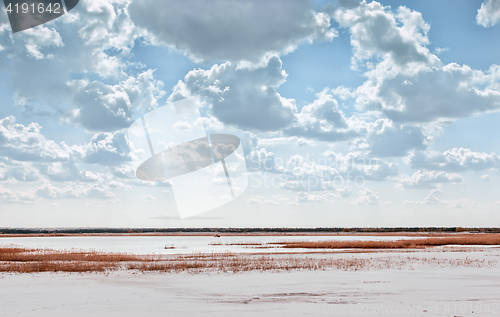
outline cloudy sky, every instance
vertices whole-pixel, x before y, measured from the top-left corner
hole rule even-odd
[[[44,25],[13,34],[5,10],[0,16],[0,227],[190,227],[213,227],[478,226],[500,226],[500,61],[500,0],[383,1],[313,0],[235,1],[231,0],[193,1],[147,0],[83,0],[69,13]],[[197,101],[205,130],[239,135],[245,156],[249,182],[245,192],[225,205],[193,218],[180,219],[170,182],[147,182],[136,178],[134,161],[141,152],[128,138],[127,130],[142,114],[187,98]],[[221,184],[220,178],[214,177],[214,187]]]

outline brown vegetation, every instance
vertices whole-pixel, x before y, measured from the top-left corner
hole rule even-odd
[[[403,268],[412,268],[413,265],[454,266],[481,267],[498,265],[496,261],[489,261],[466,258],[462,259],[423,258],[408,256],[390,256],[363,258],[337,258],[327,255],[311,257],[301,254],[287,256],[266,254],[262,255],[223,253],[182,255],[173,257],[145,256],[114,253],[108,253],[31,249],[12,247],[0,247],[0,272],[34,273],[41,272],[104,272],[120,270],[134,270],[142,272],[148,272],[152,271],[169,273],[186,271],[191,273],[210,272],[274,271],[339,269],[344,270]]]
[[[247,246],[259,246],[263,245],[263,243],[257,242],[245,242],[239,241],[241,242],[229,242],[225,243],[219,242],[211,242],[210,245],[218,246],[227,245]]]
[[[350,248],[373,249],[405,249],[422,248],[449,245],[500,245],[500,234],[476,234],[474,235],[463,235],[455,237],[436,237],[420,239],[410,239],[391,241],[321,241],[311,242],[307,241],[285,242],[281,242],[269,243],[272,244],[279,245],[283,248],[332,249],[346,249]]]
[[[14,247],[2,247],[0,250],[0,272],[19,272],[23,273],[40,272],[55,272],[59,271],[68,272],[76,272],[103,271],[117,268],[120,262],[143,260],[145,257],[116,253],[83,252],[79,251],[67,251],[36,249],[30,249]]]

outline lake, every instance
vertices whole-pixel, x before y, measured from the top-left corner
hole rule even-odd
[[[261,236],[223,236],[219,237],[209,236],[74,236],[52,237],[10,237],[0,238],[0,245],[14,244],[30,248],[46,248],[62,250],[74,249],[79,250],[107,252],[115,252],[135,254],[175,254],[225,252],[244,253],[295,252],[304,252],[300,249],[262,248],[258,246],[242,245],[227,245],[237,243],[243,244],[248,243],[265,244],[274,242],[293,241],[323,241],[327,240],[334,241],[386,241],[417,238],[416,237],[394,236],[321,236],[317,235],[311,236],[281,236],[263,235]],[[165,246],[172,247],[166,250]]]

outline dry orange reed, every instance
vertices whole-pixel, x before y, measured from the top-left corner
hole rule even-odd
[[[293,248],[336,249],[347,249],[351,248],[372,249],[406,249],[423,248],[436,246],[453,245],[500,245],[500,234],[479,234],[477,235],[472,235],[453,237],[444,237],[417,239],[411,239],[391,241],[323,241],[311,242],[307,241],[287,242],[283,242],[269,243],[272,244],[279,245],[283,248]]]
[[[300,254],[291,256],[223,253],[183,255],[172,257],[146,256],[117,253],[84,252],[71,250],[59,251],[60,250],[31,249],[12,246],[0,246],[0,272],[34,273],[39,272],[102,272],[118,270],[128,270],[168,272],[178,272],[187,271],[192,273],[207,272],[275,271],[340,269],[347,270],[396,268],[400,269],[414,265],[461,266],[475,267],[494,266],[498,262],[466,258],[462,259],[422,258],[405,256],[393,257],[355,258],[309,257]],[[287,242],[279,243],[285,248],[356,248],[371,249],[394,248],[424,248],[430,246],[453,245],[500,245],[500,234],[450,237],[389,241],[334,241],[312,242]]]

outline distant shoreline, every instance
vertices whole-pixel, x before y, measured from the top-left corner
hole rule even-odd
[[[500,228],[489,228],[441,227],[403,227],[371,228],[353,227],[349,228],[335,227],[330,228],[0,228],[0,237],[43,236],[134,236],[142,235],[151,236],[210,236],[214,235],[227,236],[244,236],[281,235],[285,236],[304,235],[392,235],[417,235],[461,233],[500,233]]]
[[[194,232],[176,232],[174,233],[42,233],[20,234],[0,234],[0,240],[3,238],[26,237],[122,237],[145,236],[195,236],[204,237],[208,236],[231,237],[243,237],[276,236],[281,236],[285,237],[290,236],[390,236],[431,237],[459,236],[468,235],[485,235],[494,234],[497,232],[372,232],[368,233],[356,232],[341,232],[337,233],[325,232],[305,232],[283,233],[276,232],[242,233],[216,233]]]

